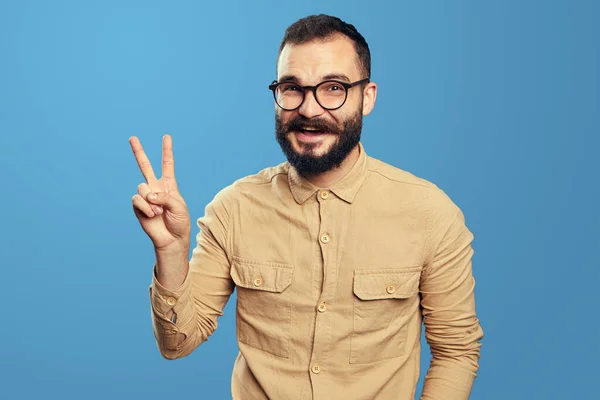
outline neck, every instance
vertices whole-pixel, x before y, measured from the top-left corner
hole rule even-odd
[[[320,188],[327,188],[338,182],[346,176],[356,163],[360,155],[360,146],[356,145],[348,155],[342,162],[339,167],[325,172],[324,173],[305,177],[312,184]]]

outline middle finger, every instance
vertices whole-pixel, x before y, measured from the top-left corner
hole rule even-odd
[[[156,178],[150,162],[138,138],[134,136],[132,136],[129,141],[135,157],[137,163],[143,175],[147,182],[151,182],[156,180]]]

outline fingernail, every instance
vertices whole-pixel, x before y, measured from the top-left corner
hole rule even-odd
[[[149,194],[148,198],[151,200],[155,200],[157,199],[157,195],[156,193],[153,193]]]

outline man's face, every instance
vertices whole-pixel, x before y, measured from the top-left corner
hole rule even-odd
[[[312,91],[306,91],[304,102],[297,110],[285,111],[276,105],[276,138],[288,160],[302,175],[309,176],[325,172],[338,167],[360,140],[362,125],[362,116],[370,112],[374,98],[374,84],[368,84],[364,91],[360,85],[349,89],[346,101],[342,107],[335,110],[324,109],[316,100]],[[355,49],[351,40],[340,35],[324,42],[318,41],[295,45],[285,45],[278,62],[278,82],[290,81],[299,85],[316,85],[323,81],[331,79],[351,83],[367,77],[361,74]]]

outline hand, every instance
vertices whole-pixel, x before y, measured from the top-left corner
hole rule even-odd
[[[155,177],[154,172],[138,138],[132,135],[129,141],[138,165],[146,181],[138,186],[138,193],[133,196],[132,201],[134,212],[144,230],[150,238],[157,252],[183,252],[187,255],[190,239],[190,219],[188,210],[184,200],[179,193],[174,173],[174,161],[172,147],[172,140],[170,135],[164,135],[162,143],[162,176],[159,180]]]

